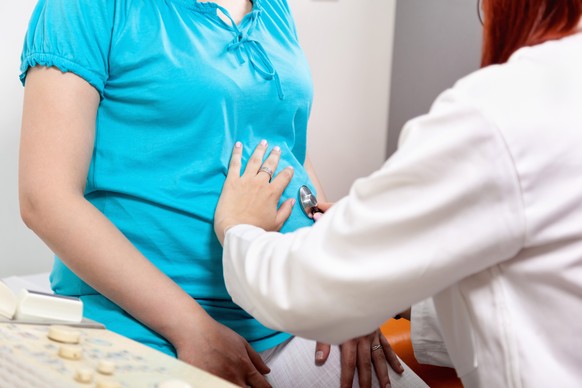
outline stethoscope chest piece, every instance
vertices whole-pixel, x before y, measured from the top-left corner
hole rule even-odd
[[[312,192],[307,186],[304,185],[299,188],[299,200],[301,207],[303,211],[309,218],[313,218],[313,214],[317,212],[322,212],[317,206],[318,205],[317,200],[315,196]]]

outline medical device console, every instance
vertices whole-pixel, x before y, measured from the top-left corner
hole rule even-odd
[[[153,349],[112,332],[104,329],[71,327],[62,325],[41,325],[0,322],[0,387],[5,388],[59,388],[78,387],[114,388],[131,387],[158,388],[233,387],[233,385],[208,373]]]

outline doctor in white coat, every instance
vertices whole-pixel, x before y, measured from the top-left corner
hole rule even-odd
[[[285,235],[277,233],[295,202],[289,198],[277,209],[278,198],[293,174],[285,168],[272,178],[258,168],[276,169],[279,155],[275,149],[263,162],[267,147],[259,145],[241,177],[241,144],[234,148],[229,174],[216,213],[215,230],[225,249],[223,260],[226,285],[235,302],[268,326],[333,344],[374,331],[385,319],[432,295],[448,353],[465,387],[579,387],[582,383],[582,28],[582,0],[483,0],[484,36],[483,68],[456,83],[455,87],[442,93],[428,114],[406,124],[396,153],[376,172],[355,182],[348,196],[337,203],[313,226]]]

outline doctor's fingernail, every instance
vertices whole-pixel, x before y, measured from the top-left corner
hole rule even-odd
[[[261,140],[260,144],[261,146],[265,146],[267,145],[267,141],[263,139],[264,140]]]
[[[273,151],[280,152],[280,147],[279,146],[275,146],[273,149]]]
[[[242,147],[242,143],[240,142],[236,142],[235,144],[235,148],[240,148]]]
[[[319,361],[323,360],[323,351],[317,351],[315,357],[317,361]]]

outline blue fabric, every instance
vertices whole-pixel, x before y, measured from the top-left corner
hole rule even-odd
[[[241,334],[260,352],[287,339],[288,335],[265,328],[232,302],[225,288],[222,275],[221,248],[213,232],[213,214],[226,174],[231,151],[236,141],[244,143],[244,162],[261,139],[268,139],[270,146],[280,145],[283,154],[279,169],[292,165],[296,174],[282,198],[297,197],[299,186],[310,183],[302,164],[305,160],[307,123],[312,101],[312,84],[306,59],[299,46],[287,3],[283,0],[254,1],[252,12],[236,27],[218,18],[216,4],[183,0],[40,0],[32,16],[22,55],[21,80],[25,82],[27,70],[32,66],[54,66],[65,72],[74,72],[99,90],[101,101],[97,113],[95,147],[86,186],[86,198],[105,214],[144,255],[200,303],[213,317]],[[161,338],[134,320],[76,276],[56,257],[51,279],[55,293],[83,297],[87,317],[104,323],[108,328],[171,353],[171,347]],[[310,221],[296,205],[282,232],[310,225]]]

